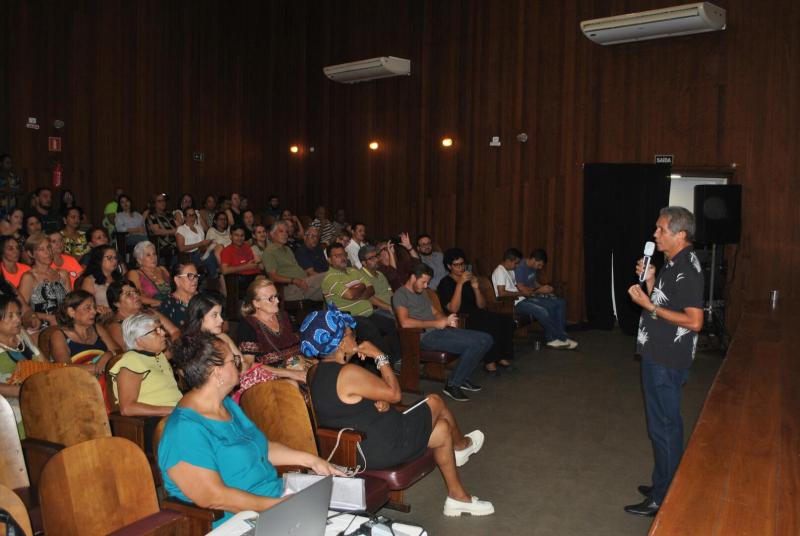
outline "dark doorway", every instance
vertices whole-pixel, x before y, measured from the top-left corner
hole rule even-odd
[[[625,334],[633,335],[637,332],[640,309],[631,302],[627,294],[627,288],[637,280],[634,272],[636,260],[641,257],[645,242],[651,240],[659,210],[668,204],[671,166],[666,164],[584,164],[584,249],[586,284],[586,308],[589,327],[601,329],[612,329],[614,322],[612,295],[612,257],[613,261],[613,284],[619,326]],[[664,258],[658,252],[654,260],[659,267]]]

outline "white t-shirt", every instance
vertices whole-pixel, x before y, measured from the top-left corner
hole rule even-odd
[[[139,213],[134,211],[129,215],[123,212],[116,213],[114,225],[119,232],[128,232],[129,229],[136,228],[144,228],[145,226],[143,216]]]
[[[226,247],[231,244],[230,234],[228,228],[223,232],[218,231],[214,226],[208,229],[206,234],[206,238],[211,240],[216,243]]]
[[[496,296],[498,296],[498,285],[502,285],[506,291],[513,292],[518,292],[514,272],[507,270],[502,264],[497,266],[493,273],[491,278]],[[518,297],[515,301],[515,305],[524,299],[524,297]]]
[[[202,242],[204,239],[204,235],[202,227],[198,225],[196,227],[197,231],[193,231],[188,225],[184,224],[177,228],[176,233],[184,237],[184,245],[189,246]],[[211,250],[207,249],[203,258],[206,258]],[[197,251],[197,247],[188,251],[193,252]]]
[[[358,256],[359,251],[364,244],[359,244],[354,240],[352,238],[345,249],[349,259],[352,266],[358,269],[362,269],[362,264]]]

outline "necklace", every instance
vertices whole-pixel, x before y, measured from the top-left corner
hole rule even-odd
[[[19,335],[16,336],[19,340],[18,344],[15,346],[8,345],[1,341],[0,342],[0,348],[6,351],[13,351],[20,352],[24,351],[25,347],[24,342]]]

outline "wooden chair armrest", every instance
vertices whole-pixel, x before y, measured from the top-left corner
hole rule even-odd
[[[187,529],[188,521],[187,516],[183,513],[169,509],[160,511],[138,520],[124,527],[110,533],[109,536],[165,536],[184,533]]]
[[[170,496],[163,499],[161,505],[162,509],[166,509],[176,511],[184,514],[190,518],[209,522],[209,527],[211,522],[221,519],[226,513],[222,510],[213,509],[207,508],[203,508],[175,497]]]
[[[43,440],[32,438],[26,438],[20,441],[22,447],[28,470],[29,479],[32,488],[37,489],[43,468],[50,458],[61,450],[65,448],[63,444],[55,443]]]
[[[138,416],[127,416],[123,415],[118,412],[113,412],[109,414],[109,423],[111,427],[113,435],[117,437],[122,437],[133,442],[144,451],[147,452],[151,449],[144,444],[145,440],[144,436],[145,424],[145,418]]]

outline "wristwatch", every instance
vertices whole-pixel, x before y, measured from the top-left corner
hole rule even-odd
[[[380,355],[375,358],[375,364],[377,369],[379,369],[388,364],[389,364],[389,358],[385,355]]]
[[[659,307],[658,305],[654,305],[653,309],[651,310],[649,314],[652,319],[656,319],[658,318],[657,313],[657,311]]]

